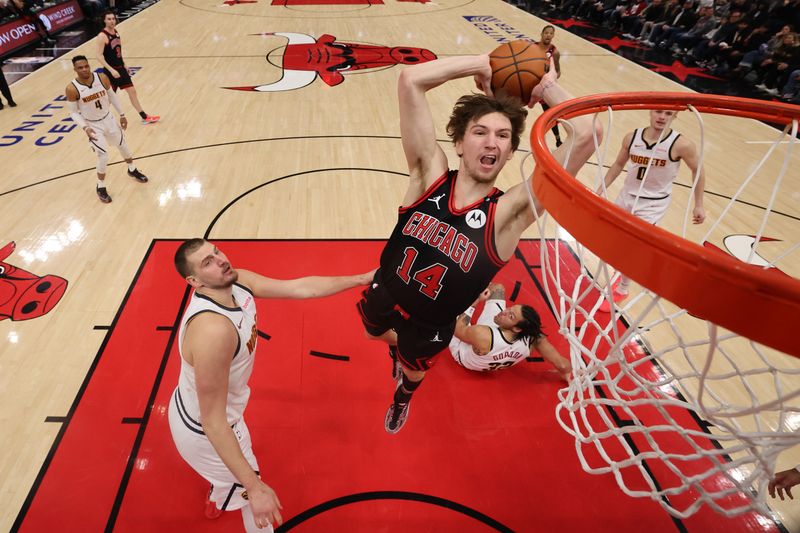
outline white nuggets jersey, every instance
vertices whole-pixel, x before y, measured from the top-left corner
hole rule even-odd
[[[72,83],[78,91],[79,97],[77,103],[80,114],[86,120],[94,122],[102,120],[110,112],[110,103],[106,88],[103,85],[98,74],[93,72],[92,75],[92,82],[90,86],[83,85],[77,79],[73,79]]]
[[[227,422],[232,425],[241,419],[249,398],[250,392],[248,381],[253,369],[258,334],[256,323],[256,308],[252,292],[240,285],[234,284],[232,288],[234,300],[239,307],[230,308],[222,306],[209,298],[196,292],[192,296],[182,319],[179,332],[179,349],[182,353],[182,345],[187,325],[191,319],[204,312],[211,312],[224,316],[229,319],[238,332],[238,346],[231,362],[226,411]],[[183,422],[196,433],[202,433],[202,425],[197,395],[194,369],[183,357],[181,352],[181,368],[176,396],[178,411]]]
[[[647,143],[643,137],[644,129],[638,129],[634,131],[629,150],[629,161],[627,167],[627,173],[622,192],[635,196],[640,194],[639,189],[650,159],[653,159],[640,195],[641,199],[655,200],[664,199],[671,194],[672,185],[677,176],[681,160],[672,158],[671,150],[680,135],[673,130],[659,143],[654,146]]]
[[[494,322],[494,317],[505,309],[506,305],[505,300],[488,300],[476,324],[489,327],[492,335],[491,347],[487,355],[480,355],[475,352],[470,344],[461,341],[455,337],[451,340],[450,350],[457,363],[470,370],[483,371],[496,370],[512,366],[523,360],[530,355],[530,348],[526,339],[520,338],[510,341],[504,337],[499,327]]]

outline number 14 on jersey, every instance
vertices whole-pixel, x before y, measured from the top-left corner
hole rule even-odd
[[[420,284],[419,291],[426,296],[434,300],[436,299],[442,287],[442,281],[447,271],[447,267],[439,263],[420,268],[412,274],[412,270],[416,259],[419,254],[418,250],[413,247],[407,247],[404,251],[404,255],[403,262],[397,270],[397,274],[406,284],[410,284],[412,279]]]

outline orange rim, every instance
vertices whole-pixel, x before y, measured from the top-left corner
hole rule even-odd
[[[548,110],[535,122],[531,135],[531,144],[536,163],[532,188],[546,210],[575,238],[605,261],[648,289],[700,318],[706,319],[738,334],[785,353],[800,357],[800,346],[792,327],[800,322],[800,281],[773,269],[765,269],[739,261],[731,256],[710,250],[645,222],[595,194],[566,172],[551,154],[544,140],[545,134],[559,118],[564,119],[606,110],[610,106],[613,110],[685,109],[689,103],[700,112],[749,118],[784,124],[800,118],[800,106],[739,98],[691,93],[659,93],[631,92],[587,96],[564,102]]]

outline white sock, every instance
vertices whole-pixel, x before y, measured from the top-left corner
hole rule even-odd
[[[105,184],[104,180],[99,180],[98,178],[97,184],[97,188],[105,188]]]
[[[250,505],[247,505],[241,509],[244,526],[247,533],[273,533],[273,529],[272,524],[265,528],[258,528],[255,523],[254,516]]]
[[[132,162],[128,164],[128,171],[132,172],[137,169],[136,168],[135,164]]]

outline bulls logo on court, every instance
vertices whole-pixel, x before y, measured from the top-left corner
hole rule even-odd
[[[344,79],[343,73],[361,70],[389,67],[398,64],[415,64],[433,60],[438,57],[428,49],[408,47],[393,47],[337,42],[336,37],[326,34],[316,39],[310,35],[298,33],[275,32],[256,35],[271,35],[287,37],[288,42],[283,54],[283,76],[276,83],[254,86],[228,87],[228,89],[263,92],[278,92],[302,88],[310,84],[319,76],[329,87],[339,85]]]
[[[0,250],[0,321],[9,318],[13,321],[27,320],[41,316],[47,313],[59,302],[67,287],[67,280],[53,275],[37,276],[3,261],[15,250],[15,243],[11,242]]]
[[[723,243],[727,249],[728,253],[740,261],[765,268],[784,275],[787,275],[778,268],[772,265],[757,252],[753,252],[751,258],[751,252],[756,240],[756,236],[743,234],[732,234],[723,238]],[[715,245],[706,241],[702,243],[705,248],[722,253],[727,253]],[[759,243],[773,242],[780,240],[770,237],[762,236]]]

